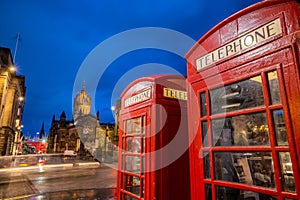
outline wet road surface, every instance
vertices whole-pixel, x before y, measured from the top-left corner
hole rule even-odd
[[[25,169],[20,169],[5,171],[0,171],[0,195],[1,199],[55,199],[91,199],[116,200],[116,190],[117,174],[116,170],[106,166],[96,165],[85,165],[83,166],[71,166],[39,168],[23,170]]]

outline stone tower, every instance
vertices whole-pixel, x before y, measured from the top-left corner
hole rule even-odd
[[[73,117],[75,121],[79,116],[86,115],[90,114],[91,103],[91,99],[89,95],[87,94],[85,84],[83,83],[81,91],[77,94],[74,100],[73,107]]]

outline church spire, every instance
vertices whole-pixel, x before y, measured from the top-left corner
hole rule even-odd
[[[101,121],[100,120],[100,113],[98,109],[96,116],[97,116],[97,120]]]
[[[64,110],[63,110],[60,116],[60,119],[66,119],[66,115]]]
[[[42,125],[39,136],[39,139],[41,139],[45,137],[44,125],[44,121],[42,124]]]
[[[85,80],[82,85],[82,87],[81,91],[86,91],[86,85]]]

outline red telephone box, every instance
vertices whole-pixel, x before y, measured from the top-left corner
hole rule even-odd
[[[300,44],[299,13],[297,1],[288,0],[270,0],[255,4],[235,14],[221,22],[202,37],[191,49],[186,55],[188,74],[187,78],[189,135],[193,140],[190,150],[191,196],[192,200],[206,199],[255,200],[276,199],[281,200],[300,199],[300,181],[299,177],[300,165],[300,107],[299,50]]]
[[[120,124],[119,141],[119,161],[118,184],[118,199],[152,199],[163,200],[190,199],[189,180],[188,142],[186,109],[186,102],[187,98],[185,77],[177,75],[160,75],[148,77],[140,78],[129,85],[124,91],[121,96]]]

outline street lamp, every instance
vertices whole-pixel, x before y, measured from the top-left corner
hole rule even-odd
[[[23,98],[25,97],[21,96],[17,98],[19,99],[18,100],[21,102],[25,99]]]
[[[16,72],[16,67],[15,66],[11,66],[8,68],[10,72]]]

